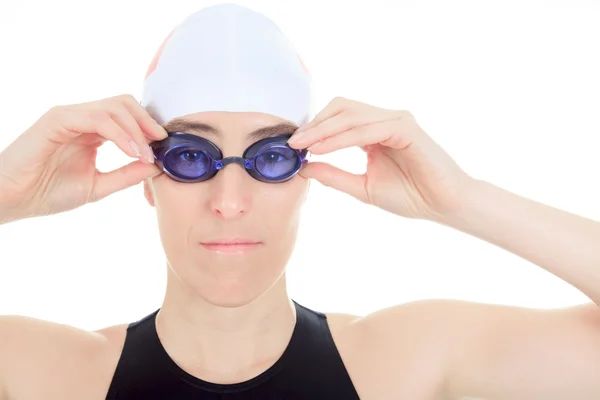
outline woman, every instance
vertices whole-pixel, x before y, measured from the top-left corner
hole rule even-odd
[[[0,154],[0,219],[2,223],[70,210],[144,181],[145,199],[156,209],[160,235],[168,263],[167,291],[161,309],[134,322],[90,332],[31,318],[6,316],[0,319],[0,398],[219,399],[400,399],[485,398],[596,399],[600,394],[600,315],[597,304],[550,311],[436,300],[399,305],[364,317],[313,311],[291,300],[286,291],[285,266],[293,248],[302,206],[312,178],[399,216],[437,222],[487,240],[534,263],[579,288],[595,302],[600,301],[600,224],[523,198],[468,175],[423,131],[408,111],[383,109],[339,96],[311,119],[309,80],[302,64],[268,20],[234,4],[207,8],[185,20],[165,41],[148,71],[142,105],[129,95],[51,109]],[[357,145],[368,154],[367,173],[355,176],[325,163],[306,162],[308,153],[322,154]],[[137,161],[110,173],[99,173],[95,167],[96,148],[109,139]]]

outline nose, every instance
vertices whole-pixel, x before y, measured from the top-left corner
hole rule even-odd
[[[211,201],[211,207],[214,213],[221,218],[226,219],[235,219],[247,214],[250,209],[251,203],[251,195],[249,186],[251,178],[242,166],[234,163],[226,166],[218,172],[216,176],[211,179],[212,192]]]

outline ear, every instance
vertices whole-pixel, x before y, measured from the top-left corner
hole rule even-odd
[[[151,178],[146,178],[143,183],[144,189],[144,195],[146,199],[150,206],[154,207],[154,200],[153,193],[151,185],[152,185]]]

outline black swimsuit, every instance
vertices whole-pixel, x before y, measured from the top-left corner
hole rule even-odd
[[[359,398],[335,345],[327,323],[325,314],[311,310],[294,302],[297,313],[297,320],[290,342],[281,357],[268,369],[254,378],[240,383],[230,384],[215,384],[197,378],[186,372],[173,361],[162,346],[156,331],[155,318],[160,309],[138,321],[129,324],[123,349],[106,400],[140,400],[163,399],[175,400],[200,399],[212,400],[223,399],[251,399],[272,400],[279,399],[294,400],[298,399],[309,400],[325,399],[330,400],[350,400]]]

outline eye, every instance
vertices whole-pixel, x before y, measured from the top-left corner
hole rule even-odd
[[[182,160],[189,162],[195,162],[199,159],[206,156],[200,151],[185,150],[187,151],[182,151],[179,155]]]
[[[167,153],[164,162],[165,165],[170,171],[179,176],[192,179],[206,174],[210,168],[210,161],[206,153],[201,149],[188,147],[175,150]]]
[[[285,160],[285,157],[280,153],[272,151],[263,154],[262,157],[263,161],[267,163],[274,163],[280,161]]]
[[[264,152],[260,153],[256,159],[256,167],[257,171],[267,178],[278,179],[293,173],[299,162],[296,152],[292,149],[288,147],[279,147],[271,149],[265,149]]]

